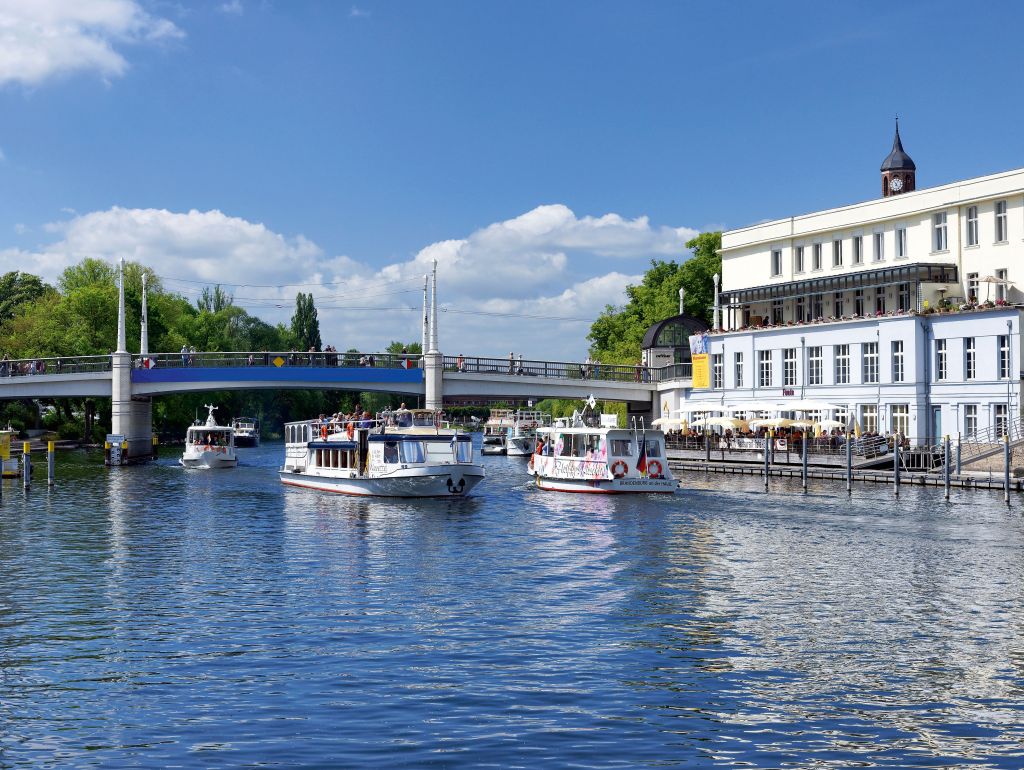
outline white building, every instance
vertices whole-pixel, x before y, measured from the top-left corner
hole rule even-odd
[[[944,435],[969,434],[1003,426],[1006,418],[1020,414],[1021,316],[1024,238],[1024,169],[918,190],[915,183],[916,168],[902,147],[897,126],[893,149],[882,165],[883,198],[848,206],[764,223],[723,233],[721,303],[710,339],[712,378],[711,389],[682,388],[667,381],[661,388],[662,417],[686,404],[718,405],[814,399],[845,407],[865,431],[902,432],[917,443],[932,443]]]

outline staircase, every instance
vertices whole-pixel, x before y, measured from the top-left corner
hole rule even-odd
[[[1004,434],[994,425],[974,433],[960,438],[961,466],[966,466],[971,463],[1004,452]],[[1018,416],[1008,420],[1006,431],[1011,449],[1024,443],[1024,419]],[[956,447],[954,443],[951,447],[951,463],[955,463]],[[932,470],[942,472],[944,464],[940,461]],[[941,446],[939,450],[941,458]]]

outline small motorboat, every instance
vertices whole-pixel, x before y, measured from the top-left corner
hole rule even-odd
[[[213,414],[217,407],[210,405],[206,405],[209,411],[205,424],[198,421],[187,429],[185,449],[179,464],[189,468],[203,468],[207,469],[235,467],[238,463],[234,440],[234,429],[230,426],[218,426]]]
[[[255,417],[235,417],[231,424],[234,431],[234,439],[236,447],[258,447],[260,444],[260,423]]]

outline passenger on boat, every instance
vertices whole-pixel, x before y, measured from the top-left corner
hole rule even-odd
[[[403,401],[395,414],[395,419],[397,427],[407,428],[412,426],[412,416]]]
[[[373,421],[372,421],[370,413],[363,411],[362,418],[359,423],[359,428],[368,428],[372,427]]]

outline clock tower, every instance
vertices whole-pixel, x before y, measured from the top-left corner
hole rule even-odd
[[[915,182],[916,166],[910,156],[905,153],[900,138],[897,117],[896,122],[896,131],[891,152],[883,162],[880,169],[882,178],[882,190],[883,198],[915,190]]]

